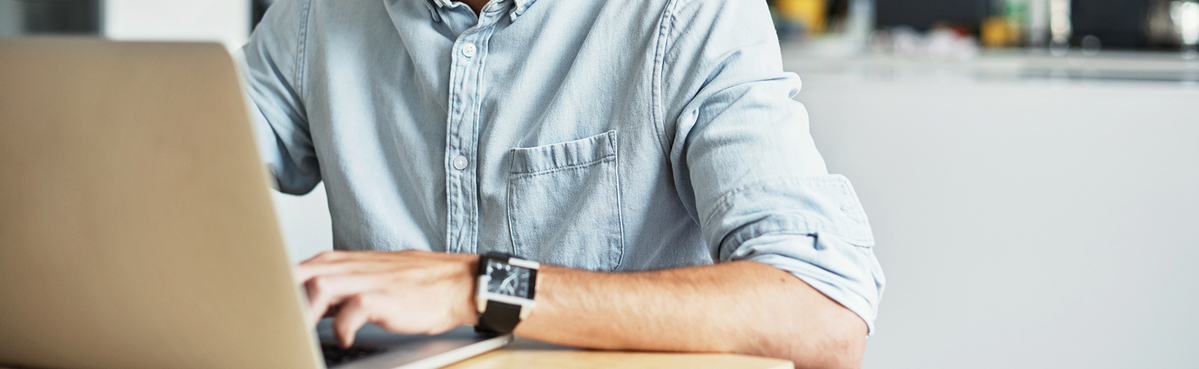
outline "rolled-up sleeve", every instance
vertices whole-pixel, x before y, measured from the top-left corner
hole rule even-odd
[[[301,92],[303,88],[303,62],[308,3],[304,1],[282,0],[272,5],[253,33],[248,43],[233,56],[239,62],[250,112],[255,125],[261,155],[275,178],[277,189],[284,193],[301,194],[311,191],[321,180],[319,164],[311,136]]]
[[[715,261],[755,260],[787,271],[861,317],[873,333],[877,309],[884,287],[884,276],[872,250],[874,243],[868,220],[849,181],[841,175],[830,175],[808,132],[808,119],[804,106],[793,99],[801,84],[796,74],[783,72],[778,44],[765,3],[728,0],[681,1],[664,23],[663,67],[659,75],[662,125],[678,194],[701,226],[706,245]]]

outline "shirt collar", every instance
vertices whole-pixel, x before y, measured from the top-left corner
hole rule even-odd
[[[515,5],[510,14],[511,21],[513,22],[531,6],[536,0],[514,0]]]
[[[517,18],[525,12],[536,0],[509,0],[515,2],[509,14],[512,22],[515,22]],[[427,4],[431,4],[430,9],[434,21],[440,22],[440,16],[432,6],[433,5],[439,8],[443,8],[452,6],[453,0],[427,0]]]

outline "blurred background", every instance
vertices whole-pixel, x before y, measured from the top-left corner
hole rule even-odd
[[[889,279],[874,335],[868,342],[866,368],[1129,368],[1194,368],[1199,362],[1199,314],[1199,77],[1199,0],[775,0],[770,3],[782,45],[785,68],[801,75],[805,87],[796,98],[808,107],[812,133],[831,170],[851,178],[875,229],[878,256]],[[0,36],[47,35],[93,35],[123,40],[210,40],[239,49],[270,1],[231,0],[181,1],[147,0],[0,1]],[[274,195],[293,260],[301,260],[332,245],[324,188],[320,187],[304,197]]]

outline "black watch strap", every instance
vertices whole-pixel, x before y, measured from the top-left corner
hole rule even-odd
[[[494,301],[488,301],[485,313],[479,315],[476,330],[478,332],[490,334],[506,334],[511,333],[520,321],[521,306]]]

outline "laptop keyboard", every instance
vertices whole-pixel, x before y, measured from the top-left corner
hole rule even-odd
[[[321,346],[322,353],[325,361],[326,367],[331,367],[378,354],[385,351],[387,349],[371,347],[353,347],[346,349],[334,344],[328,344],[322,343]]]

